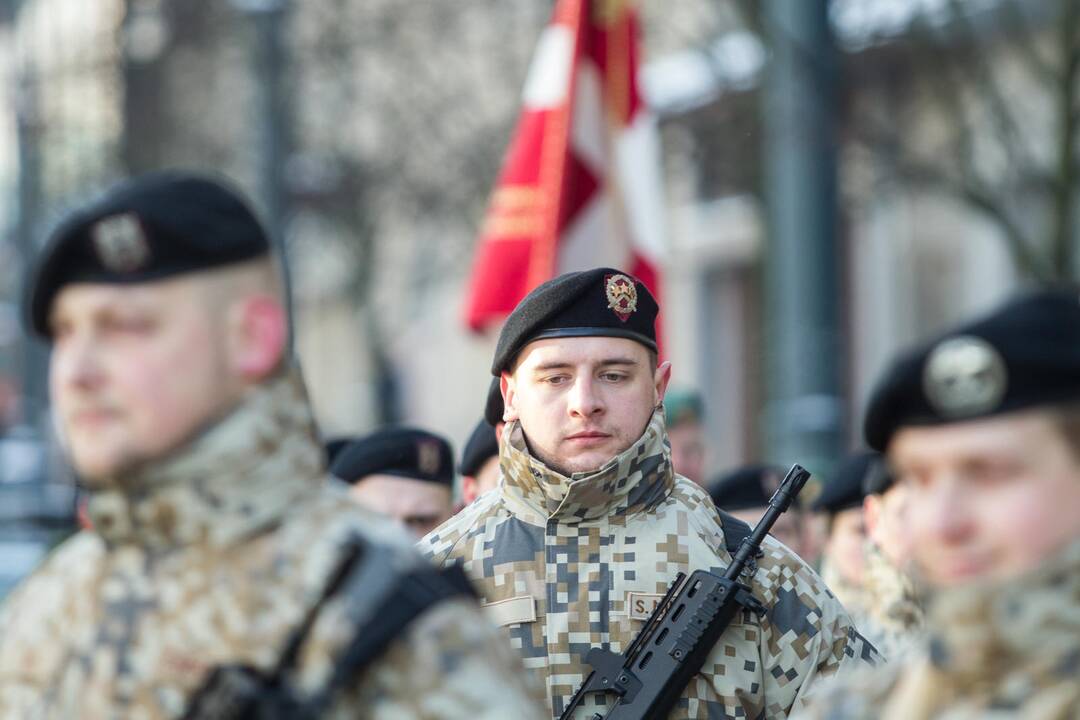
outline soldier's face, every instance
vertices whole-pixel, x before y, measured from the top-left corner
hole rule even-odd
[[[704,482],[705,447],[703,426],[698,421],[688,420],[668,429],[669,440],[671,445],[671,452],[672,464],[676,472],[700,485]]]
[[[603,337],[543,339],[529,344],[520,354],[513,375],[504,373],[502,385],[507,418],[520,421],[531,452],[553,470],[568,476],[577,472],[593,472],[641,438],[654,410],[662,398],[670,376],[670,364],[665,362],[654,370],[650,364],[650,354],[644,346],[630,339]]]
[[[381,514],[394,518],[419,539],[450,517],[451,511],[451,492],[448,486],[421,480],[390,475],[376,474],[367,476],[350,487],[350,495],[361,505]]]
[[[100,486],[106,479],[143,462],[160,457],[178,445],[235,398],[236,390],[230,383],[221,325],[202,303],[194,301],[190,281],[179,279],[135,285],[71,284],[59,291],[51,309],[50,322],[53,344],[50,368],[50,391],[56,422],[77,473],[91,487]]]
[[[911,561],[912,541],[909,517],[909,487],[903,483],[895,483],[883,493],[867,496],[864,500],[863,511],[869,537],[881,550],[887,559],[897,568],[906,569]]]
[[[1080,465],[1063,435],[1046,412],[1019,412],[992,418],[932,427],[905,427],[895,434],[888,448],[888,456],[901,482],[908,488],[907,509],[917,567],[928,582],[942,588],[980,579],[1003,580],[1033,568],[1080,535]]]
[[[866,532],[862,506],[837,512],[832,518],[831,527],[824,554],[827,559],[846,582],[857,585],[862,584],[864,568],[864,545],[866,538]]]

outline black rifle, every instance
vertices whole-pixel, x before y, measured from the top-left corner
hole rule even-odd
[[[698,569],[688,577],[680,572],[637,636],[622,656],[604,648],[591,648],[585,658],[592,671],[561,714],[560,720],[568,720],[587,694],[602,693],[608,695],[607,712],[594,714],[590,720],[641,720],[667,717],[694,675],[699,672],[716,643],[738,612],[745,608],[760,614],[766,609],[738,579],[749,562],[758,555],[761,543],[779,516],[785,512],[810,476],[803,467],[794,465],[769,501],[769,507],[750,535],[743,539],[723,577]]]

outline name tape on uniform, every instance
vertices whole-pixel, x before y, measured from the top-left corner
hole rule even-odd
[[[627,593],[627,605],[629,618],[639,620],[647,620],[663,598],[664,594],[648,593],[631,591]]]
[[[499,627],[518,623],[535,622],[536,615],[535,599],[531,596],[519,596],[513,598],[481,604],[482,609],[490,621]]]

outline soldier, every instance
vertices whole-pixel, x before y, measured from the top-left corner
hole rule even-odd
[[[917,638],[923,624],[922,600],[911,571],[911,550],[910,527],[911,518],[907,517],[907,486],[895,483],[882,460],[871,461],[863,480],[864,503],[863,511],[868,537],[864,546],[865,566],[866,613],[859,627],[888,661],[899,661]]]
[[[865,547],[867,540],[863,511],[863,482],[868,470],[879,454],[867,450],[846,458],[835,473],[824,483],[820,495],[813,501],[812,509],[825,516],[825,541],[821,569],[821,577],[855,619],[858,627],[863,628],[867,604],[865,588]]]
[[[637,280],[615,269],[602,268],[563,275],[538,287],[523,300],[507,320],[498,342],[491,372],[499,377],[505,404],[500,485],[426,537],[419,546],[439,563],[463,562],[494,619],[506,628],[510,641],[547,688],[550,713],[557,717],[588,672],[583,656],[593,645],[623,652],[677,573],[707,568],[721,573],[732,558],[726,543],[747,527],[728,515],[723,522],[705,490],[672,472],[661,403],[671,370],[669,363],[657,364],[654,322],[659,308],[648,290]],[[877,658],[817,575],[781,544],[767,537],[761,554],[746,579],[768,610],[766,615],[740,614],[713,650],[699,676],[685,689],[674,717],[725,717],[782,718],[803,700],[817,679]],[[580,707],[578,717],[589,717],[600,708],[594,694]]]
[[[902,664],[889,664],[878,674],[848,678],[820,696],[806,717],[924,720],[930,718],[1037,718],[1048,720],[1080,717],[1080,683],[1076,682],[1080,652],[1080,410],[1080,303],[1076,294],[1046,291],[1014,299],[990,314],[960,326],[898,358],[874,389],[863,427],[870,447],[886,452],[897,483],[908,488],[907,515],[917,576],[930,588],[926,636]]]
[[[462,476],[461,497],[463,506],[472,503],[477,497],[497,487],[499,472],[499,440],[502,430],[503,403],[498,381],[493,378],[486,403],[484,417],[477,423],[464,449],[459,470]]]
[[[703,402],[700,394],[690,390],[668,388],[664,400],[666,426],[671,449],[671,458],[674,471],[700,485],[704,485],[705,479],[706,446],[704,437],[703,414]]]
[[[0,718],[177,718],[190,711],[197,718],[225,696],[207,690],[257,688],[244,697],[293,703],[280,717],[475,718],[536,717],[512,655],[449,576],[433,577],[396,527],[350,502],[343,485],[329,481],[302,381],[286,354],[288,326],[265,231],[237,194],[214,180],[167,172],[129,181],[71,216],[52,238],[27,289],[28,320],[32,331],[51,344],[50,391],[57,427],[86,492],[93,527],[64,542],[7,600],[0,614]],[[399,598],[422,579],[434,583],[428,596],[415,604]],[[358,653],[344,664],[345,647]]]
[[[454,480],[453,453],[449,442],[438,435],[422,430],[404,427],[390,427],[353,440],[341,449],[330,466],[330,473],[351,485],[349,494],[360,505],[397,521],[418,539],[450,517],[452,509],[452,489]]]

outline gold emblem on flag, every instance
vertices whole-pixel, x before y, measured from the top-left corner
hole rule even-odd
[[[91,234],[95,250],[102,265],[110,271],[120,273],[131,273],[143,268],[151,258],[149,244],[142,225],[137,216],[130,212],[101,219],[92,227]]]
[[[936,347],[929,356],[924,367],[923,388],[927,399],[933,408],[943,416],[950,418],[966,417],[990,411],[996,408],[1005,395],[1008,383],[1005,363],[995,348],[985,340],[972,336],[961,336],[947,340]]]
[[[637,292],[635,282],[628,276],[621,274],[607,276],[605,286],[608,308],[614,311],[617,316],[624,322],[628,319],[631,314],[637,310]]]

